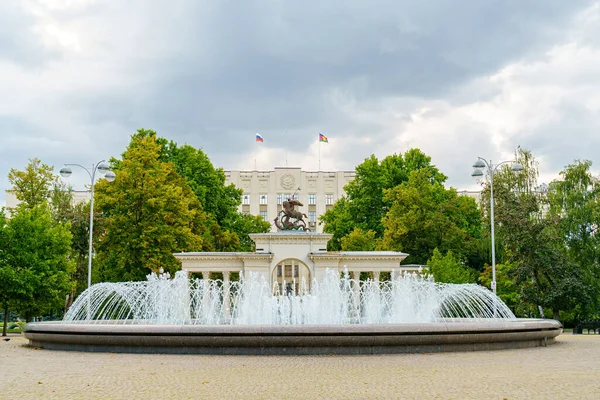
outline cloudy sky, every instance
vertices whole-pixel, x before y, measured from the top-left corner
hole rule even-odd
[[[541,181],[549,181],[573,159],[590,159],[600,167],[600,2],[579,0],[421,0],[369,0],[320,1],[252,0],[1,0],[0,11],[0,206],[4,203],[9,168],[23,169],[33,156],[59,169],[64,162],[87,164],[122,153],[132,132],[141,127],[155,129],[161,136],[204,149],[215,165],[230,169],[262,169],[288,165],[316,171],[318,164],[318,131],[328,136],[330,143],[321,145],[321,165],[324,170],[351,169],[372,153],[379,157],[420,147],[449,178],[449,184],[460,189],[476,187],[470,177],[472,162],[479,156],[495,160],[510,159],[517,145],[531,150],[540,159]],[[79,190],[86,181],[85,172],[77,171],[70,180]],[[253,141],[257,130],[266,139],[262,145]]]

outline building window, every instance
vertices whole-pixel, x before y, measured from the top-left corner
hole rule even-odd
[[[264,205],[268,204],[267,203],[268,195],[266,194],[261,194],[259,198],[259,204]]]
[[[316,211],[309,211],[308,214],[308,218],[309,222],[316,222]]]
[[[299,194],[297,193],[292,194],[294,195],[288,196],[291,198],[295,200],[299,200]]]
[[[267,211],[260,211],[260,215],[263,219],[265,221],[269,220],[268,219]]]
[[[326,194],[326,205],[332,205],[334,201],[333,198],[333,194]]]
[[[283,201],[283,194],[281,193],[277,193],[277,203],[278,205],[282,205]]]
[[[292,277],[292,265],[285,265],[285,277]]]
[[[242,204],[247,205],[251,204],[250,203],[250,195],[248,194],[244,194],[242,198]]]
[[[281,277],[282,275],[282,267],[283,266],[279,265],[277,267],[277,277]]]
[[[316,205],[316,195],[315,193],[311,193],[309,194],[308,195],[308,204],[311,205]]]

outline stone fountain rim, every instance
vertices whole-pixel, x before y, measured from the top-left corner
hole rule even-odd
[[[462,321],[412,324],[313,325],[171,325],[43,322],[26,324],[24,335],[32,346],[52,350],[62,350],[96,352],[230,355],[279,355],[384,354],[492,350],[546,346],[555,342],[555,338],[563,331],[559,321],[549,320],[516,319],[512,320],[474,321],[466,322]]]
[[[156,335],[243,335],[247,336],[258,335],[347,335],[434,334],[452,334],[503,333],[533,331],[549,331],[563,328],[559,321],[544,319],[453,319],[441,322],[388,324],[319,324],[285,325],[250,324],[246,325],[222,325],[168,324],[152,323],[148,324],[111,321],[95,321],[91,323],[84,321],[68,322],[60,321],[28,323],[25,327],[25,337],[28,333],[85,334]]]

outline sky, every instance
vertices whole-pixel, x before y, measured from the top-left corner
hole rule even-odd
[[[317,171],[320,160],[322,170],[351,170],[373,153],[380,158],[418,146],[448,178],[448,184],[459,189],[476,189],[471,166],[478,156],[497,162],[512,159],[517,145],[532,151],[539,161],[541,182],[551,182],[565,166],[577,159],[588,159],[600,166],[600,2],[579,0],[421,0],[344,0],[295,2],[282,0],[1,0],[0,11],[0,205],[4,204],[10,168],[23,169],[34,156],[59,170],[64,163],[89,164],[121,154],[137,128],[153,129],[162,137],[203,149],[216,166],[228,169],[272,170],[276,166],[296,166]],[[84,170],[75,170],[69,181],[77,190],[90,181]],[[319,131],[329,138],[329,144],[318,144]],[[265,143],[255,143],[255,132],[262,134]]]

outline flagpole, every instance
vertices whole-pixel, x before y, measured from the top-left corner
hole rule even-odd
[[[320,160],[321,152],[321,142],[319,139],[318,156],[318,171],[321,171],[321,158]]]
[[[285,160],[286,170],[288,167],[288,151],[286,146],[286,156]],[[285,136],[286,140],[288,136],[287,134],[288,132],[286,128],[285,132]]]

